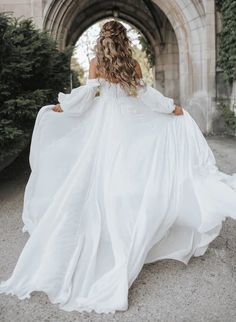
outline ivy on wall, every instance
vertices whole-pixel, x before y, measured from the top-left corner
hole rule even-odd
[[[219,47],[218,62],[218,66],[222,68],[224,74],[224,78],[231,84],[236,80],[236,0],[216,0],[216,4],[221,12],[222,16],[222,30],[219,35]],[[236,117],[235,112],[231,110],[229,105],[223,104],[222,109],[222,115],[224,119],[226,126],[230,131],[226,131],[230,133],[235,133],[236,129]]]
[[[233,134],[233,136],[236,130],[236,117],[233,111],[227,106],[223,105],[222,109],[222,113],[226,124],[229,128],[231,130],[231,134]]]
[[[144,38],[140,33],[140,36],[138,38],[139,42],[141,45],[142,49],[146,54],[149,66],[151,69],[155,64],[155,56],[152,48],[150,44],[146,38]]]
[[[218,64],[223,70],[226,79],[231,83],[236,79],[236,0],[216,0],[216,4],[217,4],[222,14],[222,20],[223,26],[222,30],[220,34],[219,43],[219,53]]]

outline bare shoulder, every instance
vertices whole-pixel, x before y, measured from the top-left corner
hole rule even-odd
[[[136,73],[139,78],[142,78],[142,72],[141,67],[138,61],[136,60],[135,59],[136,66],[135,64],[135,69]]]
[[[97,59],[98,58],[94,57],[90,60],[90,65],[96,66],[97,64]]]
[[[89,78],[96,78],[97,74],[97,61],[96,57],[94,57],[90,60],[89,73]]]

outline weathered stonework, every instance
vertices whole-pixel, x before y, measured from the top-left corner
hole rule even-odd
[[[13,11],[16,16],[32,17],[38,27],[49,31],[57,40],[60,48],[75,43],[80,35],[91,25],[101,19],[112,16],[115,10],[120,18],[134,25],[141,30],[149,41],[155,52],[156,64],[155,69],[156,87],[160,89],[167,95],[173,97],[189,110],[205,134],[212,132],[215,117],[217,116],[215,104],[216,90],[216,14],[214,0],[154,0],[150,3],[154,6],[151,13],[143,0],[123,0],[115,1],[105,0],[101,1],[97,0],[0,0],[0,11]],[[152,15],[155,10],[156,23]]]

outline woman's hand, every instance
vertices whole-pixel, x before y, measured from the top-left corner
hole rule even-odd
[[[53,108],[53,111],[56,112],[63,112],[62,108],[61,108],[60,104],[56,104]]]
[[[181,115],[183,115],[183,110],[181,106],[177,105],[175,105],[175,109],[174,109],[173,113],[178,116]]]

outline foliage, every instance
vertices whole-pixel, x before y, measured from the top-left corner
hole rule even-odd
[[[140,34],[138,37],[139,42],[142,48],[142,49],[146,54],[149,66],[151,69],[154,66],[155,62],[155,56],[152,48],[150,44],[146,38],[142,35]]]
[[[76,57],[74,55],[71,59],[71,63],[72,81],[72,86],[73,88],[77,87],[81,85],[81,81],[83,84],[84,80],[84,71],[80,64],[78,62]]]
[[[236,0],[217,0],[216,2],[221,11],[222,15],[223,28],[220,34],[219,54],[218,65],[223,69],[226,80],[232,83],[236,78],[236,17]]]
[[[228,105],[223,105],[222,108],[222,114],[225,122],[229,129],[234,133],[235,133],[236,129],[236,117],[234,111],[231,110]]]
[[[29,19],[21,20],[14,19],[11,14],[1,13],[0,16],[0,147],[1,151],[0,160],[0,165],[8,159],[14,158],[27,144],[30,138],[35,118],[40,107],[47,104],[52,104],[56,102],[58,92],[67,90],[69,83],[71,48],[61,53],[57,48],[56,42],[50,38],[48,34],[35,29],[33,22]]]
[[[132,48],[133,56],[139,63],[141,67],[143,78],[149,85],[153,85],[153,73],[149,63],[148,60],[146,53],[137,46],[133,44]]]

